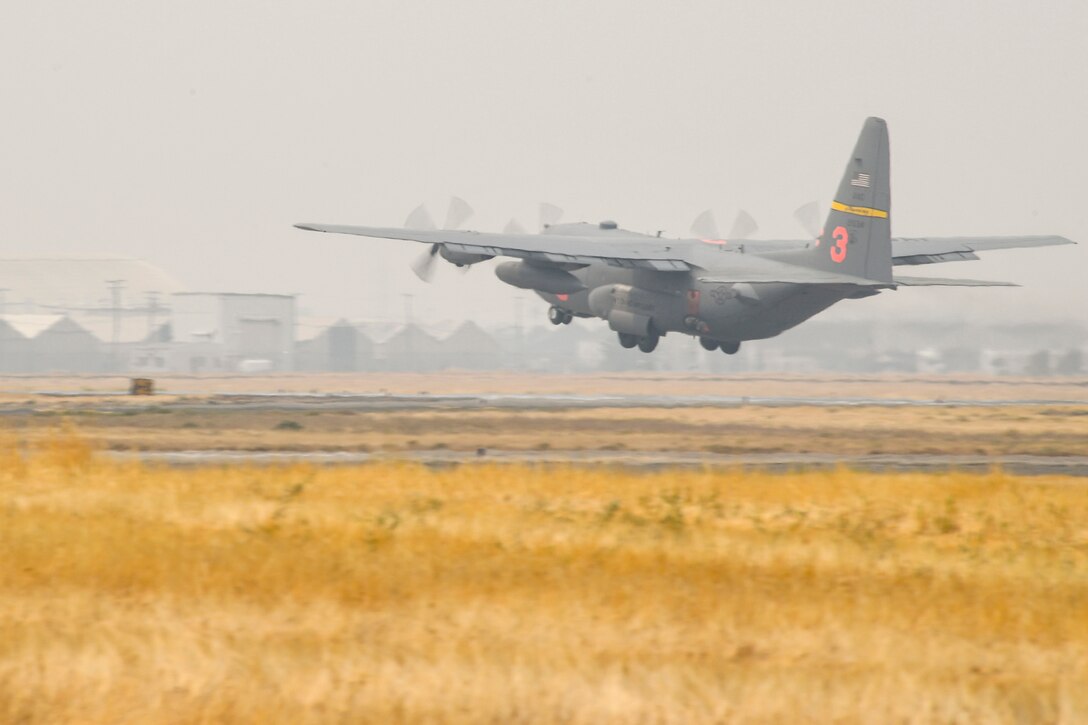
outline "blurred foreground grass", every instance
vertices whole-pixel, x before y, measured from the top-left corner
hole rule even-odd
[[[0,444],[0,722],[520,722],[905,721],[1072,722],[1088,720],[1088,497],[1083,480],[1054,477],[858,473],[846,470],[775,475],[749,471],[665,471],[647,474],[611,469],[480,465],[438,470],[395,464],[337,467],[171,469],[100,461],[80,438],[60,436],[27,450],[14,438]]]

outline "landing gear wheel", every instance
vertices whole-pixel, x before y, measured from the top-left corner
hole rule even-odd
[[[638,346],[641,351],[645,353],[651,353],[657,346],[660,338],[655,333],[642,338],[638,342]]]
[[[721,343],[719,341],[706,337],[700,337],[699,341],[700,344],[705,350],[712,351],[719,349]]]
[[[635,335],[627,333],[618,333],[619,342],[621,346],[628,349],[633,348],[637,345],[639,340]]]
[[[572,322],[574,315],[570,311],[564,311],[563,317],[560,323],[564,325],[568,325]]]
[[[548,320],[554,325],[564,324],[564,319],[567,313],[563,310],[555,306],[551,306],[548,311]]]
[[[720,343],[720,347],[723,352],[729,355],[735,354],[739,351],[741,342],[737,341],[729,341]]]

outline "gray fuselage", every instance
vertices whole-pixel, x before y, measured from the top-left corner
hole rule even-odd
[[[857,291],[849,286],[769,283],[743,283],[731,284],[699,281],[719,269],[727,269],[734,255],[749,254],[741,243],[731,246],[694,240],[676,240],[676,244],[688,246],[688,255],[698,260],[701,268],[693,271],[660,271],[612,266],[602,262],[569,271],[585,289],[565,295],[536,291],[542,298],[554,306],[584,317],[597,317],[607,320],[614,331],[641,336],[650,333],[677,332],[725,341],[742,341],[769,338],[797,325]],[[613,241],[619,236],[630,237],[632,232],[601,230],[598,234]],[[596,225],[562,225],[565,230],[578,226],[581,233],[591,232]],[[789,255],[790,251],[769,251],[766,256]]]

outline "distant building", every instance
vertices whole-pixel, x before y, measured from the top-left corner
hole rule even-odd
[[[110,369],[110,356],[104,345],[93,334],[65,315],[26,314],[0,316],[0,372],[17,373],[43,373],[62,372],[67,373],[102,372]]]
[[[131,369],[132,346],[143,343],[168,319],[169,307],[164,300],[185,288],[168,274],[145,261],[127,258],[25,258],[21,259],[0,259],[0,317],[21,318],[23,328],[40,324],[33,321],[63,317],[66,321],[30,346],[35,351],[25,364],[13,358],[0,359],[0,370],[8,370],[21,365],[29,365],[27,372],[63,371],[86,372],[120,371]],[[25,329],[20,335],[28,339],[37,339],[38,333],[29,334]]]
[[[292,295],[182,292],[171,296],[172,339],[170,368],[178,372],[250,372],[289,371],[294,369],[295,299]]]
[[[47,314],[67,313],[75,319],[83,315],[111,318],[115,306],[125,310],[124,318],[134,317],[144,324],[149,310],[161,309],[162,301],[171,294],[182,291],[184,287],[162,270],[145,261],[128,258],[24,258],[0,260],[0,314]]]
[[[382,370],[419,372],[439,370],[446,367],[442,359],[442,346],[439,340],[417,325],[407,325],[399,329],[379,346],[376,353],[376,367]]]
[[[35,325],[33,331],[27,330],[17,318],[26,316],[0,316],[0,373],[20,373],[33,371],[32,363],[31,338],[42,329],[39,325]]]
[[[467,370],[492,370],[504,367],[504,359],[503,350],[493,336],[471,321],[466,321],[447,337],[441,341],[442,352],[441,357],[445,367]]]
[[[326,371],[333,372],[353,372],[373,369],[375,344],[359,327],[342,319],[320,330],[315,336],[298,342],[296,346],[296,370],[312,372]]]

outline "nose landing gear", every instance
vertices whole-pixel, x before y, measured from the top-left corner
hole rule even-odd
[[[559,325],[570,324],[573,318],[573,314],[572,312],[553,306],[548,309],[548,320],[554,325]]]

